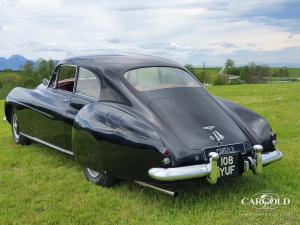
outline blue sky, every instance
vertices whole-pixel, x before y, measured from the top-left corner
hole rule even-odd
[[[107,1],[93,0],[89,1],[69,0],[53,0],[49,1],[31,0],[0,0],[0,56],[8,57],[13,54],[20,54],[31,59],[36,59],[41,57],[58,59],[80,55],[98,54],[105,52],[135,52],[161,56],[173,59],[183,64],[189,63],[200,65],[205,61],[209,66],[222,65],[227,58],[233,58],[238,65],[253,61],[258,63],[281,64],[289,63],[300,64],[300,1],[262,0],[247,1],[233,0],[226,1],[214,0],[171,0],[159,1],[155,0]]]

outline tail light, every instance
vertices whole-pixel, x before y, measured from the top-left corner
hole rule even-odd
[[[162,153],[164,156],[168,156],[170,153],[170,151],[165,147],[162,148]]]
[[[277,137],[277,135],[274,131],[271,135],[271,141],[274,146],[276,145]]]
[[[166,164],[166,166],[170,164],[171,162],[171,161],[170,157],[168,157],[170,154],[169,148],[168,150],[166,147],[163,147],[161,151],[161,152],[164,157],[162,161],[165,166]]]

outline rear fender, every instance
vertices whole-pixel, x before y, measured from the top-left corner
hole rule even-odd
[[[253,145],[257,144],[261,144],[264,148],[264,150],[274,150],[274,147],[271,141],[272,130],[267,120],[261,116],[254,112],[246,108],[234,103],[224,99],[216,98],[217,101],[247,135]]]
[[[162,155],[159,151],[163,146],[161,139],[156,131],[154,126],[141,115],[135,112],[128,106],[112,102],[95,102],[84,107],[79,111],[75,119],[72,134],[73,149],[75,157],[79,163],[96,170],[104,170],[116,176],[124,177],[133,173],[135,178],[146,174],[149,168],[155,165],[161,165]]]

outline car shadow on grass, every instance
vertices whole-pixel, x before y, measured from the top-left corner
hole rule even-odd
[[[155,186],[178,193],[176,197],[169,196],[158,191],[141,186],[130,181],[122,181],[114,188],[116,192],[123,192],[125,188],[129,195],[140,195],[141,199],[147,201],[162,199],[160,200],[172,202],[178,204],[184,204],[188,202],[191,204],[201,201],[205,203],[218,204],[220,200],[230,202],[235,201],[239,203],[244,196],[249,197],[256,193],[265,192],[267,191],[276,192],[280,191],[277,186],[272,186],[266,176],[261,175],[257,177],[251,174],[247,175],[228,179],[220,180],[214,185],[208,184],[205,178],[196,179],[173,183],[160,185]]]
[[[129,180],[122,180],[112,188],[114,194],[130,198],[139,195],[142,199],[146,199],[150,200],[155,199],[170,199],[170,201],[178,202],[178,201],[182,202],[191,201],[204,200],[208,199],[211,200],[215,199],[216,204],[220,198],[227,201],[231,201],[233,197],[250,196],[256,193],[266,191],[277,191],[278,187],[272,185],[270,174],[254,175],[250,172],[249,172],[244,175],[237,177],[225,179],[219,179],[217,184],[212,185],[207,182],[205,178],[196,179],[178,182],[167,183],[155,186],[168,190],[176,192],[178,194],[176,198],[174,198],[158,191],[141,186]],[[73,157],[39,144],[33,144],[38,148],[39,154],[48,155],[45,157],[52,157],[57,161],[56,164],[68,168],[72,167],[78,172],[82,170],[81,166],[77,164]],[[82,182],[86,182],[83,175],[82,177]]]

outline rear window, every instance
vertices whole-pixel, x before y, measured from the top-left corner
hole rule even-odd
[[[135,89],[139,91],[148,91],[168,88],[185,87],[200,87],[199,83],[189,74],[183,70],[177,68],[165,67],[150,67],[146,68],[141,68],[128,71],[123,75]]]

